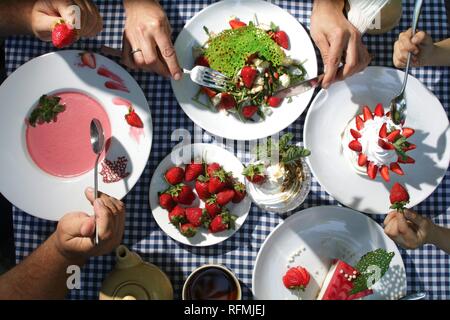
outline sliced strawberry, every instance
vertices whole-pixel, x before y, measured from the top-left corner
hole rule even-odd
[[[385,150],[393,150],[395,149],[394,145],[382,139],[379,139],[378,141],[378,145]]]
[[[368,106],[364,106],[363,109],[363,113],[364,121],[372,120],[373,118],[372,112],[371,111],[369,107]]]
[[[83,66],[86,66],[92,69],[96,69],[96,59],[94,54],[90,52],[84,52],[80,54],[80,58]]]
[[[397,162],[394,162],[390,164],[390,167],[391,171],[399,175],[404,175],[404,172],[403,171]]]
[[[221,93],[221,99],[219,104],[219,108],[227,110],[232,109],[236,107],[236,103],[235,99],[231,94],[227,93]]]
[[[364,127],[364,122],[360,116],[356,116],[355,121],[356,119],[356,126],[358,131],[362,130]]]
[[[367,166],[367,173],[368,175],[372,180],[375,179],[377,174],[378,168],[373,162],[369,162]]]
[[[390,181],[389,170],[389,169],[386,165],[382,166],[380,170],[380,174],[385,181],[388,182]]]
[[[356,140],[354,140],[350,142],[348,146],[349,146],[350,149],[356,152],[361,152],[362,150],[362,146],[360,142]]]
[[[206,87],[201,87],[201,91],[205,94],[210,98],[214,98],[217,94],[218,93],[213,90],[213,89]]]
[[[280,46],[285,49],[289,49],[289,38],[285,31],[278,31],[274,33],[274,39],[276,43]]]
[[[361,166],[366,166],[367,162],[367,156],[365,154],[361,153],[360,153],[358,157],[358,165]]]
[[[387,131],[387,123],[383,123],[382,127],[380,128],[379,135],[380,138],[386,138],[388,134]]]
[[[405,145],[405,147],[403,149],[404,152],[410,151],[416,149],[417,146],[414,144],[406,142]]]
[[[210,67],[210,65],[206,57],[204,56],[199,56],[195,61],[195,65],[198,66]]]
[[[247,24],[237,19],[234,19],[229,21],[229,25],[230,25],[232,29],[236,29],[247,26]]]
[[[415,161],[412,157],[408,156],[405,157],[407,158],[402,158],[400,155],[398,158],[398,163],[409,164],[414,164],[415,162]]]
[[[379,117],[385,116],[384,115],[384,109],[381,103],[380,103],[375,107],[374,114]]]
[[[139,116],[135,111],[135,110],[131,108],[130,107],[129,112],[125,117],[126,120],[129,125],[135,127],[139,128],[143,128],[143,123]]]
[[[395,142],[397,138],[398,138],[400,134],[400,130],[395,130],[388,134],[389,135],[385,138],[390,142]]]
[[[352,129],[350,129],[350,132],[354,139],[358,139],[361,138],[362,135],[361,134],[359,131]]]
[[[250,106],[244,106],[242,109],[242,114],[244,118],[249,119],[257,112],[258,108],[259,107],[252,105],[248,105]]]
[[[258,73],[258,72],[255,68],[248,66],[244,66],[241,71],[241,74],[242,80],[245,86],[250,89],[251,88],[252,88],[254,81]]]
[[[280,106],[283,100],[277,97],[273,96],[272,96],[270,97],[269,97],[267,101],[268,105],[275,108]]]
[[[408,138],[414,134],[415,132],[415,130],[411,128],[403,128],[402,131],[402,136],[406,138]]]

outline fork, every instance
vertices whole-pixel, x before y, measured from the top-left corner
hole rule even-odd
[[[183,69],[183,72],[190,75],[191,80],[199,85],[215,89],[222,91],[226,89],[226,85],[229,80],[229,78],[223,74],[213,69],[202,66],[196,66],[191,70]]]

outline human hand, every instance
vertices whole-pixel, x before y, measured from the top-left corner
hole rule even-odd
[[[430,242],[429,239],[431,235],[434,224],[428,219],[423,217],[411,210],[405,208],[404,213],[396,211],[391,211],[387,216],[384,221],[385,226],[384,231],[388,236],[402,247],[406,249],[415,249],[423,245]]]
[[[157,1],[153,0],[124,0],[124,4],[126,13],[126,19],[123,39],[122,56],[122,63],[131,68],[136,69],[141,69],[155,72],[165,77],[171,77],[176,80],[182,79],[182,71],[179,65],[174,47],[171,40],[171,27],[164,11]]]
[[[411,28],[406,31],[399,34],[399,38],[394,45],[394,50],[393,59],[394,65],[398,68],[405,68],[407,60],[408,54],[410,52],[412,53],[411,60],[412,66],[417,67],[429,65],[433,65],[433,59],[435,59],[435,46],[433,40],[429,35],[422,31],[417,32],[412,38],[412,30]]]
[[[120,244],[123,235],[125,215],[125,207],[122,202],[105,194],[101,193],[99,199],[94,199],[94,191],[89,187],[85,192],[87,199],[93,204],[95,213],[97,217],[97,226],[95,223],[95,218],[82,212],[75,212],[67,214],[60,220],[54,235],[56,248],[64,256],[73,259],[85,259],[92,256],[97,256],[109,253]],[[95,245],[93,239],[96,227],[98,228],[99,244]]]
[[[103,29],[103,21],[95,4],[90,0],[37,0],[32,8],[31,17],[31,29],[36,37],[44,41],[50,41],[51,39],[53,27],[58,21],[62,19],[73,26],[76,26],[76,19],[79,18],[80,28],[77,32],[77,37],[92,37],[97,35]],[[73,9],[74,4],[80,8],[81,17],[76,17],[76,13]]]
[[[371,58],[366,48],[362,42],[360,33],[345,17],[343,13],[344,1],[337,1],[315,0],[311,17],[311,35],[313,39],[320,51],[325,68],[325,76],[322,83],[322,88],[327,88],[334,82],[338,80],[342,80],[366,68],[370,62]],[[342,69],[338,69],[340,62],[345,58],[345,64]]]

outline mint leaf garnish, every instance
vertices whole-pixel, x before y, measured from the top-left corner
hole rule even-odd
[[[39,100],[38,106],[32,111],[28,120],[30,125],[33,127],[35,127],[37,123],[45,123],[43,122],[49,123],[53,121],[57,115],[65,110],[65,106],[59,103],[61,99],[60,97],[43,95]]]

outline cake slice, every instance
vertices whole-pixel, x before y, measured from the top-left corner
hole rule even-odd
[[[353,281],[358,277],[359,273],[356,269],[343,261],[338,259],[335,259],[326,277],[321,290],[318,296],[318,300],[351,300],[364,297],[373,293],[372,290],[367,289],[356,294],[350,294],[353,288]]]

